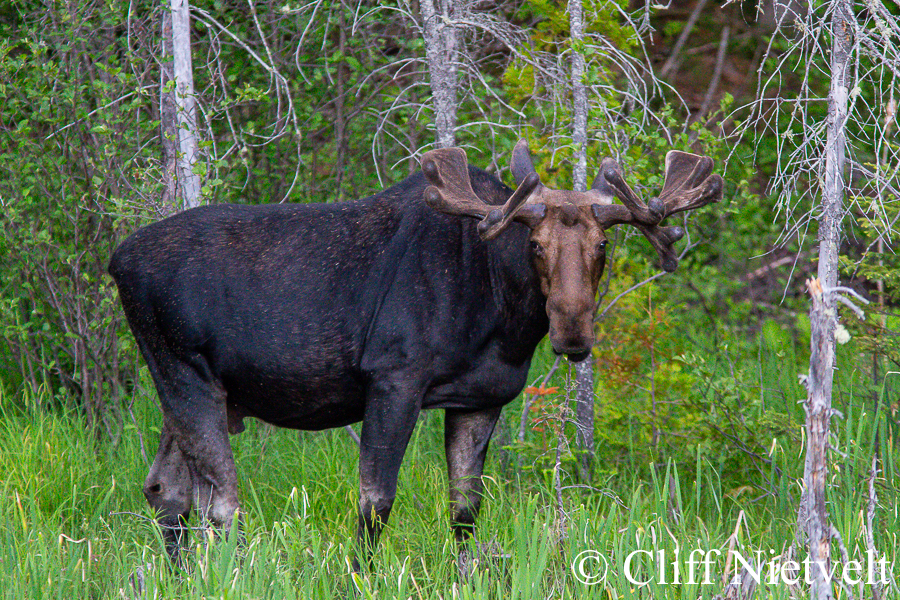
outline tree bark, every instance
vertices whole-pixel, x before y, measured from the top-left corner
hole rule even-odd
[[[833,43],[831,61],[831,79],[828,103],[828,124],[826,150],[825,179],[819,228],[819,251],[818,276],[825,288],[832,288],[838,284],[838,259],[841,236],[841,223],[844,211],[843,203],[844,197],[846,161],[846,134],[845,127],[848,116],[848,83],[849,57],[852,46],[852,16],[847,0],[834,0],[835,8],[832,19]]]
[[[587,190],[587,127],[588,109],[587,92],[584,82],[586,67],[583,51],[584,35],[582,0],[569,0],[568,7],[572,45],[571,81],[573,97],[573,122],[572,137],[575,148],[575,163],[573,171],[573,190],[583,192]],[[594,454],[594,384],[592,356],[588,356],[585,360],[575,363],[577,444],[582,451],[580,463],[582,479],[590,480]]]
[[[197,140],[197,121],[192,69],[190,34],[190,9],[188,0],[171,0],[173,75],[175,82],[174,98],[176,107],[178,142],[178,155],[177,182],[184,209],[192,208],[200,205],[201,197],[200,177],[194,173],[194,167],[200,157],[199,146]]]
[[[341,56],[341,61],[337,64],[336,75],[335,124],[336,159],[335,170],[336,199],[340,200],[344,198],[343,187],[344,175],[347,146],[346,89],[346,83],[349,77],[349,70],[346,60],[346,32],[347,26],[345,16],[345,6],[343,0],[338,5],[338,51]]]
[[[457,79],[459,48],[457,31],[451,20],[453,9],[453,0],[421,0],[421,11],[424,23],[426,60],[428,64],[435,114],[435,146],[440,149],[455,146],[455,134],[457,119]]]
[[[573,190],[583,192],[587,190],[587,126],[588,110],[587,93],[584,81],[586,68],[584,56],[584,33],[582,0],[569,0],[568,9],[570,20],[570,34],[572,41],[572,54],[571,81],[573,97],[573,123],[572,138],[575,146],[576,160],[573,172]]]
[[[831,406],[831,388],[833,373],[834,349],[834,306],[829,294],[823,290],[819,279],[809,281],[809,290],[813,305],[810,312],[811,330],[811,353],[806,406],[806,424],[807,446],[804,474],[805,492],[802,501],[801,520],[805,518],[805,529],[809,545],[810,577],[811,586],[810,595],[812,600],[831,600],[833,588],[826,578],[831,566],[830,547],[831,536],[825,497],[825,489],[828,475],[827,468],[827,447]]]
[[[172,37],[172,11],[165,7],[161,12],[162,56],[160,62],[160,134],[163,162],[163,182],[164,186],[161,211],[164,216],[179,211],[179,202],[177,184],[177,144],[178,140],[177,109],[175,101],[174,83],[170,86],[169,82],[174,81]]]
[[[833,372],[835,361],[835,333],[837,318],[833,289],[837,286],[839,250],[843,212],[846,137],[845,126],[848,114],[848,79],[849,57],[852,46],[852,15],[846,0],[834,0],[832,23],[831,83],[829,92],[825,173],[819,228],[819,251],[818,278],[808,285],[813,304],[810,315],[811,325],[811,353],[808,386],[806,429],[808,443],[804,474],[805,491],[801,516],[806,518],[805,529],[808,537],[811,581],[810,596],[813,600],[824,600],[833,598],[833,588],[829,581],[831,530],[828,520],[825,492],[827,477],[827,449],[832,400]]]

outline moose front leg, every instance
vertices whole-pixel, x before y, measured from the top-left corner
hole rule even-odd
[[[370,386],[360,439],[360,458],[359,462],[360,492],[357,540],[369,568],[371,569],[373,554],[381,533],[389,517],[396,495],[398,475],[402,460],[421,408],[421,396],[416,385],[409,383],[414,379],[398,374],[385,380],[373,382]],[[360,563],[357,557],[354,561],[354,569],[359,571]]]
[[[490,439],[501,411],[500,407],[487,410],[474,412],[449,409],[445,411],[445,448],[448,470],[451,523],[458,546],[458,567],[462,578],[468,578],[472,559],[465,544],[468,537],[474,537],[474,525],[480,508],[483,489],[482,478],[484,463]]]

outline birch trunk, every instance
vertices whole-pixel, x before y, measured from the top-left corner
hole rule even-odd
[[[421,11],[424,23],[426,60],[428,65],[435,115],[435,146],[440,149],[455,146],[455,132],[457,120],[457,80],[459,44],[456,28],[451,21],[454,0],[421,0]]]
[[[583,52],[584,34],[582,0],[569,0],[568,7],[570,22],[570,33],[573,44],[572,53],[571,81],[573,97],[573,124],[572,137],[575,148],[576,158],[573,174],[573,190],[583,192],[587,190],[587,126],[588,110],[587,93],[584,81],[586,66]],[[580,463],[583,479],[588,480],[591,475],[591,467],[594,455],[594,393],[593,362],[592,355],[583,361],[575,363],[577,444],[583,452]]]
[[[834,297],[830,290],[837,286],[838,263],[843,211],[846,137],[845,129],[848,113],[848,77],[849,57],[852,46],[852,18],[847,0],[834,0],[832,27],[831,83],[829,91],[825,175],[819,229],[819,249],[818,280],[809,283],[812,298],[811,323],[811,353],[808,386],[806,429],[808,443],[804,474],[805,492],[801,515],[806,517],[805,528],[808,537],[811,581],[810,596],[813,600],[824,600],[833,598],[832,585],[829,581],[831,530],[828,519],[825,493],[827,478],[827,449],[835,356],[835,332],[837,321]]]
[[[573,127],[572,136],[576,154],[576,161],[573,173],[573,182],[575,191],[583,192],[587,190],[587,128],[588,108],[587,95],[584,79],[586,67],[583,51],[584,41],[583,9],[582,0],[569,0],[568,9],[570,20],[570,34],[572,41],[572,54],[571,81],[573,97]]]
[[[170,10],[161,10],[162,55],[160,65],[160,131],[163,165],[163,182],[164,186],[161,211],[164,216],[179,211],[179,204],[177,182],[178,132],[177,119],[177,110],[174,90],[168,84],[174,80],[172,30],[172,14]]]
[[[347,140],[346,97],[346,84],[350,74],[346,59],[346,33],[347,27],[345,15],[345,6],[343,0],[339,3],[338,18],[338,51],[342,59],[337,66],[336,78],[335,119],[335,136],[336,148],[335,183],[337,190],[337,199],[342,200],[344,196],[343,187],[345,164],[347,149]]]
[[[174,96],[176,108],[178,143],[178,153],[177,182],[184,209],[192,208],[200,205],[201,195],[200,177],[193,172],[200,155],[197,137],[197,122],[192,69],[190,33],[190,9],[188,0],[171,0],[173,75],[175,82],[175,91]]]

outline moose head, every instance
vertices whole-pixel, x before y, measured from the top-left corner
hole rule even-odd
[[[664,227],[659,224],[668,216],[719,201],[723,191],[723,179],[718,175],[711,175],[713,160],[681,151],[668,151],[665,162],[665,181],[661,194],[645,203],[628,185],[617,162],[609,157],[602,161],[599,174],[588,192],[557,190],[542,185],[533,165],[526,141],[520,140],[512,151],[511,170],[518,187],[503,206],[488,205],[473,192],[468,174],[466,153],[458,148],[432,150],[423,155],[421,162],[424,173],[431,184],[424,193],[426,204],[443,213],[482,219],[477,228],[482,240],[494,239],[514,220],[531,228],[530,243],[534,264],[546,302],[551,345],[556,353],[569,355],[574,361],[587,357],[594,340],[593,319],[596,293],[605,262],[606,229],[619,224],[634,225],[644,234],[659,254],[664,271],[674,271],[679,261],[672,245],[685,234],[679,226]],[[617,197],[623,204],[612,204]]]

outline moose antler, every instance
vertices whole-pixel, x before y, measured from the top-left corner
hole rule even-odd
[[[424,192],[425,202],[434,209],[447,214],[483,218],[478,225],[478,231],[481,238],[486,241],[495,238],[514,220],[531,223],[536,219],[541,219],[546,209],[543,205],[522,206],[541,182],[536,172],[529,174],[520,182],[518,187],[503,206],[499,207],[486,203],[477,196],[472,188],[468,172],[466,152],[459,148],[448,148],[428,151],[422,156],[421,163],[423,171],[431,184]]]
[[[678,260],[672,245],[684,235],[684,229],[678,226],[660,227],[659,223],[670,215],[700,207],[721,200],[724,184],[723,179],[718,175],[710,175],[713,165],[712,159],[681,151],[669,151],[666,156],[665,183],[659,197],[653,197],[645,204],[625,181],[618,163],[611,158],[603,159],[600,172],[591,189],[603,196],[616,195],[624,205],[592,204],[592,212],[600,227],[604,229],[617,224],[630,224],[640,229],[657,251],[662,261],[663,269],[670,272],[677,268]]]

